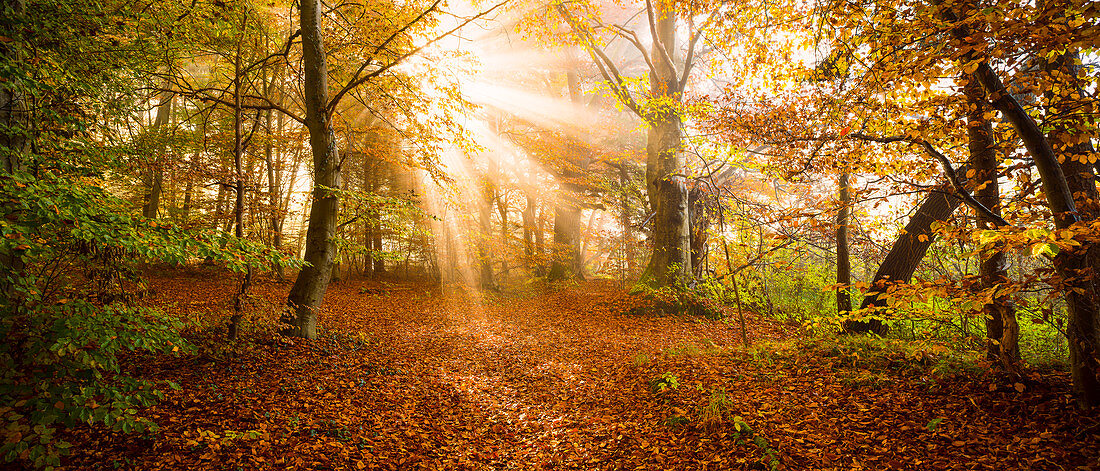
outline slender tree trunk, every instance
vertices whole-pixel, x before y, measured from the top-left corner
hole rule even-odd
[[[621,224],[623,227],[623,246],[625,263],[628,273],[632,276],[636,269],[634,257],[634,234],[632,225],[628,190],[630,189],[631,181],[629,171],[629,164],[625,161],[620,164],[619,171],[620,186],[621,192],[620,212]]]
[[[837,267],[836,280],[838,284],[846,285],[839,288],[836,293],[838,315],[844,318],[852,309],[849,288],[846,286],[851,284],[851,265],[849,255],[850,198],[849,174],[846,170],[841,172],[838,180],[839,194],[839,207],[837,215],[836,240],[836,249]]]
[[[269,222],[272,234],[272,246],[277,250],[281,249],[282,243],[282,230],[283,220],[281,216],[282,188],[282,168],[276,168],[276,164],[284,162],[282,145],[276,146],[274,141],[280,138],[283,131],[284,118],[281,113],[277,119],[277,129],[272,130],[273,118],[273,111],[267,110],[265,117],[265,127],[267,134],[264,150],[264,158],[266,163],[270,212],[269,213]],[[271,266],[278,279],[282,281],[285,277],[284,267],[277,263]],[[270,92],[270,81],[265,80],[264,87],[266,93]]]
[[[174,94],[167,90],[161,92],[154,123],[150,132],[156,141],[155,151],[147,179],[149,186],[145,195],[142,211],[143,217],[155,219],[158,215],[161,196],[163,191],[164,169],[166,162],[165,152],[166,148],[165,141]]]
[[[524,259],[526,267],[530,269],[535,265],[534,258],[534,238],[535,224],[536,204],[535,199],[531,193],[526,193],[526,206],[522,214],[523,231]]]
[[[501,274],[503,279],[507,279],[509,271],[508,264],[508,246],[510,232],[508,222],[508,206],[506,194],[503,192],[499,192],[496,201],[501,222],[501,247],[500,251],[502,255],[501,257]]]
[[[975,171],[976,188],[974,194],[976,200],[997,215],[1001,214],[997,154],[992,124],[984,115],[989,111],[982,88],[976,79],[970,77],[964,89],[967,100],[967,124],[970,165]],[[1018,369],[1019,355],[1019,328],[1014,307],[1010,299],[996,294],[985,310],[985,323],[987,335],[987,357],[1011,371]],[[990,290],[1008,281],[1007,256],[1003,248],[995,247],[981,254],[979,268],[983,289]],[[984,217],[979,217],[978,225],[982,230],[995,228],[993,222]]]
[[[483,197],[479,209],[479,221],[480,233],[478,243],[478,256],[480,264],[480,284],[482,289],[488,289],[493,290],[497,289],[492,266],[492,256],[489,247],[491,239],[491,207],[494,200],[494,195],[495,191],[492,184],[486,179],[482,187]]]
[[[233,82],[234,94],[234,151],[235,204],[234,208],[235,234],[236,239],[244,239],[244,210],[245,188],[244,172],[242,165],[244,151],[243,144],[242,122],[243,118],[241,92],[241,43],[238,42],[236,55],[234,59],[235,74]],[[246,270],[237,293],[234,299],[234,311],[228,327],[228,340],[234,340],[238,339],[243,310],[244,298],[247,294],[252,281],[252,269],[250,265]]]
[[[544,223],[546,208],[545,204],[538,204],[536,219],[536,225],[534,234],[535,244],[535,254],[536,262],[535,271],[536,275],[541,276],[546,273],[546,268],[544,264],[545,246],[545,234]]]
[[[306,239],[305,261],[310,264],[301,270],[288,296],[288,305],[295,313],[286,319],[291,326],[286,332],[291,335],[312,339],[316,337],[316,324],[317,314],[329,283],[335,250],[334,239],[339,206],[338,197],[327,188],[338,188],[340,183],[340,163],[334,132],[328,110],[327,64],[322,37],[320,0],[302,0],[300,10],[304,76],[304,102],[314,165],[313,199]]]

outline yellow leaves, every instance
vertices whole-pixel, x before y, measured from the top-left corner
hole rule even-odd
[[[962,65],[962,70],[964,74],[972,74],[977,71],[978,67],[980,66],[981,62],[980,60],[975,60],[966,63]]]

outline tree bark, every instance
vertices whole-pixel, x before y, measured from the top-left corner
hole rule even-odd
[[[1100,308],[1098,304],[1097,285],[1093,280],[1095,267],[1090,264],[1089,253],[1094,251],[1093,244],[1087,243],[1075,250],[1062,250],[1054,258],[1053,264],[1058,275],[1065,284],[1063,288],[1068,314],[1067,332],[1071,374],[1081,407],[1088,409],[1100,405],[1100,367],[1097,360],[1098,347],[1100,343]],[[1082,220],[1074,199],[1074,191],[1096,194],[1095,184],[1079,178],[1082,173],[1071,170],[1066,172],[1049,140],[1037,124],[1005,86],[1000,78],[985,59],[980,57],[971,45],[963,55],[962,60],[979,62],[975,74],[992,104],[1011,124],[1023,142],[1041,176],[1043,192],[1057,229],[1067,229]],[[950,34],[963,46],[973,39],[968,25],[960,22],[956,12],[939,0],[930,0],[938,7],[941,17],[954,24]],[[964,7],[977,11],[972,1]]]
[[[976,79],[970,77],[963,89],[966,97],[968,145],[971,166],[975,171],[976,188],[974,192],[975,199],[997,215],[1001,215],[997,153],[992,124],[984,115],[988,110],[983,90]],[[1019,359],[1019,328],[1014,307],[1010,299],[995,295],[991,303],[985,307],[985,321],[987,336],[987,357],[1010,370],[1017,370]],[[988,290],[995,289],[999,285],[1008,281],[1007,256],[1003,248],[997,247],[981,254],[979,268],[982,289]],[[988,218],[979,216],[978,224],[980,229],[992,229],[997,226]]]
[[[561,173],[560,178],[562,191],[554,206],[554,251],[548,276],[549,281],[558,281],[570,278],[584,279],[581,249],[581,208],[580,201],[582,189],[577,183],[587,169],[590,159],[585,155],[588,151],[577,144],[570,144],[567,157],[568,161]],[[580,88],[579,77],[575,69],[570,69],[567,73],[567,79],[571,101],[581,107],[582,93]]]
[[[526,206],[522,213],[523,233],[524,259],[527,269],[531,269],[535,266],[534,255],[534,232],[536,228],[535,218],[536,210],[536,204],[534,196],[530,193],[526,193]]]
[[[495,190],[491,182],[487,178],[482,187],[483,197],[479,209],[479,227],[480,231],[478,243],[478,256],[480,264],[480,285],[482,289],[493,290],[497,289],[492,266],[492,255],[489,247],[491,239],[491,209],[494,199]]]
[[[646,177],[651,209],[656,213],[653,219],[653,254],[642,276],[642,282],[654,286],[674,286],[687,283],[691,278],[692,270],[691,261],[689,201],[685,178],[678,174],[683,166],[681,119],[676,109],[656,109],[650,111],[648,120]],[[650,91],[653,96],[679,103],[682,97],[679,80],[674,64],[659,58],[664,57],[675,58],[676,13],[669,1],[656,1],[654,11],[653,35],[656,39],[650,56],[654,59],[654,67],[650,74]]]
[[[142,214],[144,218],[157,218],[159,211],[160,200],[163,190],[164,168],[166,164],[164,153],[167,147],[165,141],[174,95],[171,91],[164,90],[160,94],[155,120],[152,128],[149,133],[155,140],[154,153],[147,178],[148,187],[144,199]]]
[[[846,286],[851,284],[851,265],[849,255],[850,197],[849,174],[846,170],[841,172],[838,179],[839,195],[839,207],[837,215],[836,238],[836,254],[837,262],[836,283],[843,285],[836,292],[837,307],[838,315],[844,318],[852,309],[849,288]]]
[[[329,283],[335,250],[334,238],[339,207],[338,196],[331,191],[340,185],[340,164],[335,137],[327,105],[328,97],[327,61],[323,44],[321,25],[322,14],[320,0],[302,0],[300,10],[302,46],[303,51],[305,123],[309,131],[314,167],[313,199],[306,236],[305,259],[309,264],[301,270],[288,296],[289,315],[285,319],[290,326],[285,332],[290,335],[311,339],[316,337],[317,314]]]
[[[887,306],[886,293],[891,284],[908,283],[927,250],[934,240],[935,236],[932,230],[932,223],[947,220],[960,205],[961,200],[941,190],[935,190],[930,192],[913,215],[895,242],[875,273],[874,280],[861,305],[861,309],[876,308],[883,308]],[[874,333],[878,335],[886,335],[888,328],[881,320],[872,319],[865,321],[848,320],[844,324],[844,332],[849,333]]]
[[[709,238],[708,231],[711,225],[710,214],[707,208],[709,201],[714,196],[706,192],[701,186],[696,185],[689,192],[690,263],[692,276],[697,279],[701,277],[708,251],[707,243]]]
[[[235,73],[233,81],[234,99],[233,117],[234,121],[234,145],[233,154],[234,158],[235,200],[234,210],[235,234],[236,239],[244,239],[244,206],[245,188],[244,171],[242,167],[244,154],[242,125],[243,115],[241,93],[241,43],[238,42],[236,54],[234,61]],[[234,311],[230,319],[227,336],[229,340],[235,340],[239,337],[240,324],[243,314],[243,308],[244,298],[247,294],[252,280],[252,269],[249,265],[234,299]]]

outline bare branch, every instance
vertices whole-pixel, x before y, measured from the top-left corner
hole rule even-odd
[[[424,44],[404,54],[399,56],[389,63],[363,76],[354,79],[350,81],[335,94],[326,107],[326,112],[331,112],[338,104],[341,99],[351,90],[382,74],[400,64],[405,60],[421,51],[431,45],[453,34],[467,25],[486,16],[498,8],[506,4],[510,0],[504,0],[481,12],[474,16],[467,19],[455,27],[430,40]],[[360,73],[365,66],[365,63],[356,74]],[[440,2],[437,0],[436,4],[433,4],[432,9]]]
[[[872,136],[861,133],[855,133],[848,135],[852,138],[867,141],[882,143],[904,142],[921,146],[926,152],[940,162],[949,181],[957,196],[989,222],[997,227],[1012,226],[1008,222],[975,199],[966,188],[966,182],[959,177],[949,159],[925,140],[912,138],[904,136],[890,136],[886,137]]]

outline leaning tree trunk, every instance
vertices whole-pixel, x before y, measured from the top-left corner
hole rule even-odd
[[[874,280],[861,305],[861,309],[876,308],[885,308],[887,304],[887,293],[890,285],[908,283],[935,237],[932,228],[933,223],[947,220],[960,205],[961,200],[947,193],[942,189],[931,191],[915,212],[895,242],[875,273]],[[843,326],[846,333],[874,333],[880,335],[886,335],[888,328],[880,319],[870,319],[865,321],[851,320],[846,321]]]
[[[286,332],[290,335],[311,339],[317,337],[316,326],[317,313],[329,284],[335,250],[334,240],[339,206],[338,196],[329,189],[340,187],[340,164],[335,136],[327,106],[327,63],[322,38],[320,0],[302,0],[300,13],[302,46],[303,51],[305,123],[309,131],[314,167],[313,201],[309,216],[304,260],[310,264],[301,270],[288,296],[288,306],[294,313],[286,318],[290,326]]]
[[[996,145],[991,122],[984,117],[988,109],[981,86],[976,79],[970,78],[963,89],[966,96],[967,114],[968,147],[970,158],[970,165],[975,171],[976,188],[974,194],[976,200],[999,217],[1001,212]],[[985,320],[987,335],[987,357],[1009,370],[1016,370],[1019,360],[1019,328],[1014,307],[1009,299],[1002,295],[995,295],[986,307]],[[995,290],[997,286],[1008,281],[1007,256],[1003,247],[995,247],[983,253],[980,258],[979,272],[983,290]],[[982,230],[995,228],[995,224],[987,218],[979,217],[978,225]]]
[[[955,12],[940,0],[930,0],[939,8],[939,14],[947,21],[954,24],[951,33],[958,42],[971,48],[960,57],[961,62],[977,61],[975,74],[992,104],[1014,128],[1034,162],[1041,177],[1043,192],[1057,229],[1068,229],[1081,220],[1073,197],[1075,189],[1095,193],[1095,188],[1074,188],[1084,182],[1074,183],[1069,180],[1050,141],[1035,121],[1005,86],[1003,82],[985,59],[979,56],[969,44],[974,39],[968,25],[960,22]],[[1098,347],[1100,343],[1100,308],[1095,283],[1079,283],[1093,276],[1088,254],[1094,251],[1092,243],[1086,242],[1075,250],[1062,250],[1054,257],[1053,264],[1058,275],[1063,280],[1078,280],[1062,287],[1068,311],[1067,328],[1071,375],[1082,408],[1091,408],[1100,405],[1100,369],[1097,360]],[[968,3],[970,10],[977,11],[972,1]],[[1081,180],[1078,175],[1071,171],[1071,178]]]

